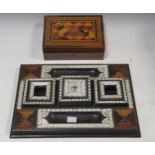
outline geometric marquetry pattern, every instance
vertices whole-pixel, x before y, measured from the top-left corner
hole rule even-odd
[[[128,78],[129,76],[128,65],[110,65],[109,68],[109,76],[115,78]]]
[[[37,111],[36,110],[32,110],[27,109],[23,110],[17,110],[15,114],[15,120],[14,124],[15,128],[24,129],[35,128],[36,124]]]
[[[40,76],[40,65],[25,65],[20,67],[22,68],[21,71],[20,79],[23,80],[37,78],[41,77]]]
[[[58,21],[60,22],[55,21],[53,22],[52,23],[53,32],[52,34],[53,38],[51,39],[56,40],[70,40],[68,41],[74,40],[78,41],[79,40],[95,40],[96,38],[95,26],[95,22],[91,21],[93,22],[84,21],[80,22],[76,21],[69,22],[71,21]]]
[[[132,109],[115,109],[113,113],[114,118],[115,120],[115,124],[117,128],[134,128],[136,127],[136,123],[135,119],[134,110]]]

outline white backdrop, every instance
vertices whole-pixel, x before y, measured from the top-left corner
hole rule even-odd
[[[43,28],[43,18],[45,14],[0,14],[0,141],[155,141],[155,70],[155,14],[104,14],[104,25],[106,49],[105,52],[105,59],[101,61],[44,61],[43,58],[42,48]],[[9,139],[11,125],[15,98],[20,64],[28,64],[31,63],[100,63],[129,63],[136,103],[142,138],[71,138],[63,139],[65,138],[53,139]]]

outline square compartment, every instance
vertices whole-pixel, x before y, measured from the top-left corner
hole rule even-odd
[[[94,81],[95,89],[95,100],[96,104],[102,104],[100,105],[108,104],[112,104],[121,105],[119,104],[126,106],[126,105],[128,102],[126,89],[125,82],[122,78],[108,78],[106,79],[100,80],[96,80]]]
[[[58,101],[60,105],[84,105],[88,103],[90,104],[92,100],[91,97],[91,93],[90,78],[89,80],[87,76],[65,76],[61,77],[59,85],[59,94]]]
[[[33,79],[29,79],[31,80],[26,80],[25,84],[23,100],[23,105],[34,105],[38,104],[41,105],[50,104],[54,104],[55,100],[55,91],[54,84],[55,86],[55,81],[51,79],[52,80],[43,80]]]

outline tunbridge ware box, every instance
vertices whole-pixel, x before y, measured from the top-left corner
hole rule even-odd
[[[44,23],[44,32],[43,45],[44,59],[47,60],[76,60],[99,59],[103,59],[104,55],[104,51],[105,45],[104,40],[103,25],[102,16],[98,15],[99,16],[45,16]]]

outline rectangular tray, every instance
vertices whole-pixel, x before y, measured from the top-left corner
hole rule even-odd
[[[31,137],[35,138],[44,137],[140,137],[140,132],[137,115],[129,68],[128,64],[86,64],[77,65],[73,64],[68,65],[36,64],[31,64],[27,65],[21,65],[18,86],[13,117],[10,138],[26,138]]]

